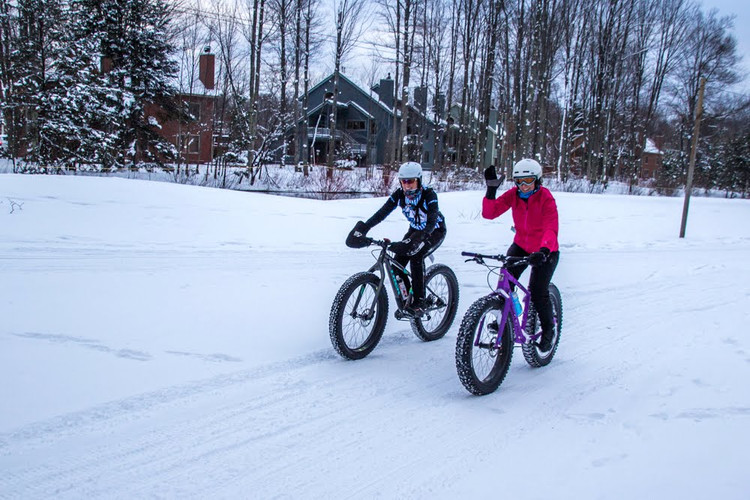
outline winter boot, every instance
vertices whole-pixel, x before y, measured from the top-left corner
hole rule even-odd
[[[544,329],[540,338],[537,344],[538,348],[543,352],[547,352],[551,350],[553,341],[554,331],[553,327],[548,329]]]

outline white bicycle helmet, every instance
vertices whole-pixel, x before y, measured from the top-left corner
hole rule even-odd
[[[416,162],[410,161],[401,164],[398,172],[398,179],[410,179],[415,178],[421,181],[422,173],[422,168],[420,164]]]
[[[536,160],[527,158],[519,161],[513,167],[513,179],[533,176],[538,181],[542,178],[542,167]]]

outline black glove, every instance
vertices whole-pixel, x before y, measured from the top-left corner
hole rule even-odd
[[[408,256],[410,257],[415,255],[423,249],[427,235],[421,231],[413,233],[408,237],[401,241],[392,243],[389,248],[393,252],[397,255]]]
[[[362,248],[367,246],[370,244],[367,240],[366,235],[370,228],[371,227],[362,221],[358,221],[347,237],[346,241],[346,245],[351,248]]]
[[[541,247],[539,251],[530,254],[528,258],[529,263],[533,266],[537,266],[544,263],[550,255],[550,250],[545,247]]]
[[[487,189],[485,197],[492,200],[496,198],[496,194],[499,186],[503,183],[505,177],[503,173],[500,178],[498,178],[496,170],[494,166],[490,166],[484,170],[484,177],[486,181]]]
[[[406,255],[411,243],[410,239],[404,239],[406,240],[391,243],[389,248],[394,254],[399,255]]]
[[[427,234],[423,231],[419,231],[412,234],[409,239],[410,241],[410,246],[407,252],[407,256],[413,256],[420,252],[424,247],[426,243],[427,238]]]

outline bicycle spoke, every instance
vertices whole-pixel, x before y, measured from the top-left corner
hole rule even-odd
[[[374,302],[375,294],[375,290],[371,285],[362,284],[358,292],[351,295],[345,306],[345,312],[342,324],[343,335],[347,345],[353,346],[361,346],[370,336],[373,324],[373,312],[370,308]]]
[[[483,380],[490,376],[496,363],[500,350],[497,346],[498,332],[498,323],[500,319],[500,311],[489,310],[483,317],[479,323],[475,337],[475,343],[479,343],[472,350],[472,365],[476,375],[479,380]]]

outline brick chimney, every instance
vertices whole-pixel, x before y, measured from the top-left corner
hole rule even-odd
[[[102,56],[100,60],[100,70],[101,74],[105,74],[110,72],[113,68],[112,57]]]
[[[206,89],[210,90],[214,88],[215,57],[211,52],[210,46],[206,46],[201,53],[199,61],[199,78]]]

